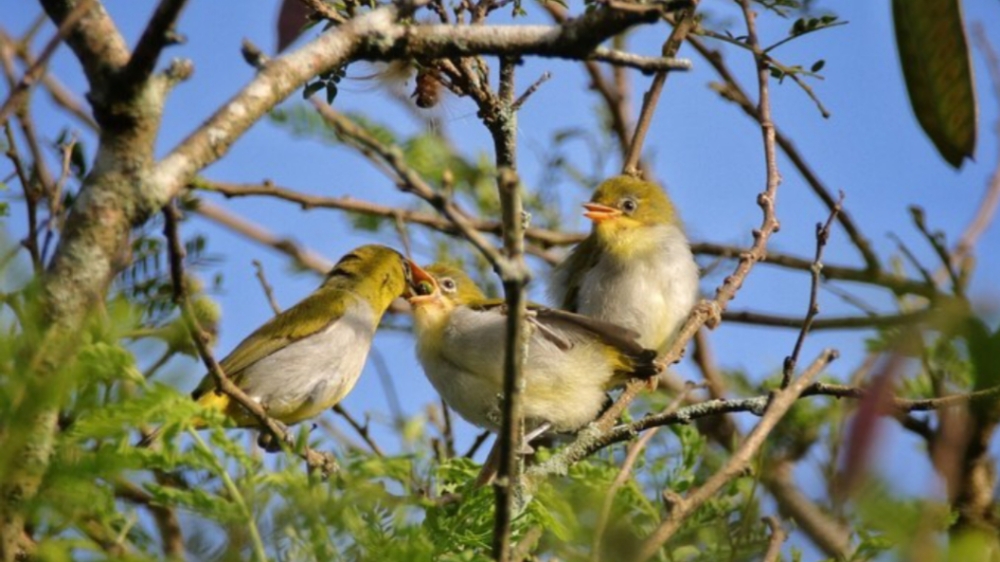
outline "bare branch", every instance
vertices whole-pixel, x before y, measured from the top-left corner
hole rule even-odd
[[[719,92],[722,96],[738,104],[743,111],[754,120],[761,122],[762,117],[728,67],[719,52],[711,50],[698,38],[689,36],[688,41],[715,70],[725,83],[725,87]],[[830,210],[836,205],[836,198],[807,163],[804,158],[789,138],[782,133],[773,124],[776,142],[809,186]],[[881,270],[881,265],[868,239],[862,234],[850,215],[845,209],[838,214],[838,220],[861,255],[869,271],[876,272]]]
[[[521,485],[517,453],[523,440],[523,425],[521,399],[524,361],[526,357],[527,333],[525,329],[525,318],[527,301],[525,287],[531,277],[524,260],[523,210],[520,181],[516,172],[517,112],[513,110],[516,60],[510,57],[501,59],[500,80],[496,101],[499,105],[495,114],[485,121],[493,137],[496,162],[499,172],[497,182],[503,225],[503,248],[506,260],[495,265],[503,283],[507,314],[504,362],[503,396],[501,425],[497,440],[499,456],[498,471],[494,484],[496,507],[493,541],[493,559],[503,562],[511,560],[511,521],[516,513],[515,498]]]
[[[343,417],[369,447],[374,454],[379,457],[384,457],[384,452],[373,439],[369,431],[369,425],[367,419],[364,425],[360,423],[341,405],[337,404],[332,407],[334,412]]]
[[[95,0],[82,0],[59,23],[59,28],[43,49],[38,57],[13,88],[5,101],[0,108],[0,124],[5,123],[9,114],[17,108],[23,101],[31,87],[39,80],[44,73],[49,60],[62,42],[74,29],[90,8]]]
[[[767,516],[762,519],[767,525],[771,531],[771,535],[769,538],[767,549],[762,562],[779,562],[780,558],[782,544],[787,540],[788,534],[782,526],[779,520],[773,516]]]
[[[161,0],[147,25],[118,82],[121,86],[132,87],[142,84],[150,77],[163,50],[167,46],[179,43],[183,40],[173,29],[176,22],[187,1],[188,0]]]
[[[832,350],[826,350],[809,366],[803,374],[786,388],[772,393],[763,407],[764,414],[762,418],[723,467],[714,474],[702,485],[684,497],[677,496],[671,509],[664,520],[642,544],[636,557],[637,560],[646,560],[654,556],[673,535],[685,519],[706,501],[710,499],[728,482],[743,472],[774,427],[811,382],[838,354]],[[744,3],[744,9],[748,11],[748,7]]]
[[[807,536],[827,555],[837,559],[846,559],[850,552],[850,530],[824,512],[795,485],[792,472],[794,466],[792,462],[785,460],[773,465],[768,465],[761,475],[765,485],[778,504],[781,512],[787,516],[792,518]]]
[[[591,561],[596,562],[601,561],[601,543],[610,515],[614,499],[618,491],[630,477],[632,469],[639,456],[657,432],[658,428],[653,428],[640,436],[634,443],[630,444],[618,473],[605,493],[604,500],[593,532],[594,536],[591,551]],[[682,392],[678,394],[661,413],[667,414],[675,412],[686,400],[690,391],[695,387],[689,383]]]
[[[334,264],[311,250],[303,248],[290,239],[278,237],[264,229],[224,209],[206,201],[199,201],[194,212],[244,236],[268,246],[291,257],[299,267],[311,270],[324,275],[332,269]]]
[[[625,155],[622,169],[623,173],[634,176],[640,175],[639,164],[643,145],[668,74],[664,69],[656,74],[650,87],[644,96],[639,118],[630,143]],[[681,11],[677,18],[679,22],[675,24],[671,33],[662,48],[663,57],[673,57],[678,51],[688,34],[692,30],[696,23],[694,15],[698,2],[694,0],[689,7]]]
[[[885,314],[858,316],[827,317],[813,320],[809,326],[810,331],[880,328],[885,327],[908,325],[918,323],[927,318],[931,309],[895,314]],[[727,311],[722,314],[723,321],[763,326],[801,329],[805,324],[802,318],[776,315],[751,311]]]
[[[259,260],[253,260],[252,263],[255,269],[257,278],[273,311],[276,315],[281,313],[281,308],[274,295],[273,288],[267,280],[263,266]]]
[[[80,5],[87,4],[85,15],[65,38],[83,68],[91,87],[91,95],[100,99],[109,94],[110,80],[127,65],[130,55],[126,43],[114,22],[100,2],[88,0],[39,0],[49,16],[60,27]]]
[[[479,26],[417,25],[396,22],[398,9],[394,6],[383,6],[331,29],[298,50],[269,61],[251,82],[160,162],[158,169],[158,197],[164,201],[175,195],[196,172],[225,155],[232,143],[266,112],[299,88],[308,80],[357,59],[378,60],[423,58],[432,59],[482,54],[518,56],[530,55],[579,59],[589,57],[600,42],[637,24],[651,22],[657,18],[657,13],[640,14],[606,9],[595,10],[562,26]]]
[[[822,258],[823,252],[829,239],[831,226],[841,209],[844,196],[841,191],[840,198],[835,206],[830,212],[827,222],[816,224],[816,246],[815,255],[811,269],[811,275],[810,296],[806,314],[791,354],[785,358],[783,367],[782,388],[788,385],[794,372],[805,339],[819,311],[818,296],[821,272],[823,267]]]

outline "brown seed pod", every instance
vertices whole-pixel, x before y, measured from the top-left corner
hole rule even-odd
[[[437,68],[427,65],[423,65],[419,67],[416,75],[414,92],[411,97],[415,98],[415,103],[419,108],[428,109],[435,107],[439,103],[441,96],[441,91],[443,86],[439,79],[440,74]]]

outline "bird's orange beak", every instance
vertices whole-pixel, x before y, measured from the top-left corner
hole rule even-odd
[[[411,262],[411,279],[404,296],[412,306],[417,306],[423,303],[436,299],[439,294],[439,288],[437,283],[433,276],[423,269]]]
[[[598,224],[604,221],[616,218],[622,215],[621,211],[612,207],[596,203],[586,203],[582,206],[586,209],[584,216]]]

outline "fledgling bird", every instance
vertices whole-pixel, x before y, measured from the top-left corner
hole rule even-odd
[[[619,176],[603,182],[584,206],[585,216],[593,221],[592,231],[553,272],[548,291],[555,306],[628,328],[640,334],[639,343],[662,354],[668,349],[698,298],[699,272],[675,207],[663,190],[653,183],[626,176]]]
[[[494,431],[498,430],[500,422],[499,398],[502,394],[506,330],[505,302],[498,299],[488,299],[464,272],[452,266],[436,264],[414,272],[415,292],[409,299],[413,312],[418,358],[428,378],[449,406],[470,423]],[[529,304],[526,329],[527,346],[523,375],[522,407],[527,429],[552,429],[557,432],[569,432],[579,429],[597,417],[606,402],[606,391],[632,376],[651,377],[661,370],[654,362],[656,351],[644,349],[636,342],[636,334],[616,326],[576,314]]]
[[[364,245],[342,257],[319,288],[297,304],[273,317],[248,336],[227,356],[218,363],[226,375],[251,398],[261,404],[270,416],[285,424],[294,424],[314,417],[336,404],[350,392],[359,378],[379,322],[392,301],[403,294],[412,283],[412,271],[419,268],[396,251],[380,245]],[[191,395],[202,406],[220,411],[233,420],[238,427],[253,427],[259,424],[254,417],[226,394],[218,390],[211,375],[206,375]],[[142,441],[147,444],[156,438],[155,433]]]

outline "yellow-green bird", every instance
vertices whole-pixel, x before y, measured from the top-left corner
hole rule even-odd
[[[663,190],[653,183],[626,176],[619,176],[603,182],[584,206],[584,215],[594,222],[590,235],[574,248],[566,259],[554,269],[549,289],[553,303],[561,308],[622,326],[638,332],[641,345],[663,353],[669,346],[698,298],[699,272],[675,207]]]
[[[506,314],[503,300],[488,299],[464,272],[452,266],[436,264],[414,272],[415,290],[409,301],[413,310],[417,355],[429,380],[450,407],[472,424],[495,431],[500,425],[499,405],[502,394],[506,330]],[[661,370],[653,361],[657,352],[641,348],[631,331],[581,315],[529,304],[526,329],[527,345],[524,368],[523,412],[528,428],[564,432],[577,430],[597,417],[606,402],[606,391],[632,376],[650,377]]]
[[[339,402],[351,391],[360,375],[378,324],[391,302],[410,287],[413,270],[418,268],[393,249],[378,245],[364,245],[342,257],[319,288],[300,302],[270,319],[243,340],[220,364],[226,375],[252,399],[260,403],[271,417],[286,424],[293,424],[316,416]],[[202,406],[223,412],[240,427],[258,426],[256,419],[229,396],[217,389],[213,378],[207,374],[191,395]]]

